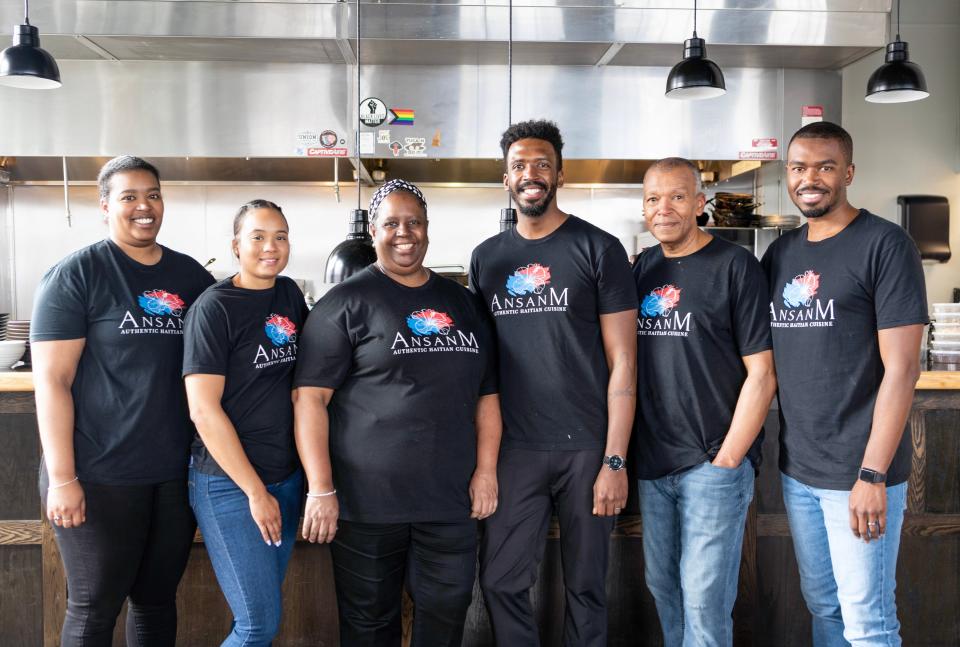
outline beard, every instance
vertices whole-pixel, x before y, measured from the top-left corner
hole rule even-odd
[[[809,219],[813,219],[818,218],[823,216],[830,211],[831,207],[827,206],[828,207],[823,207],[804,210],[802,208],[801,211],[802,215]]]
[[[542,216],[555,198],[558,186],[554,185],[549,188],[540,182],[528,182],[518,186],[516,191],[512,186],[509,191],[514,203],[516,204],[521,214],[528,217],[537,218]],[[525,203],[521,201],[521,196],[520,192],[526,186],[533,184],[542,187],[545,192],[543,197],[539,200],[533,203]]]
[[[835,198],[823,206],[811,207],[804,207],[795,203],[803,216],[809,219],[813,219],[821,217],[833,210],[838,205],[839,200]]]

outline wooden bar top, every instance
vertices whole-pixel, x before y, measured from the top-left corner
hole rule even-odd
[[[926,371],[921,373],[921,376],[916,386],[916,390],[960,390],[960,371]],[[2,371],[0,375],[0,392],[29,392],[33,390],[33,381],[31,372]]]
[[[33,392],[33,382],[32,373],[27,371],[0,371],[0,392]]]

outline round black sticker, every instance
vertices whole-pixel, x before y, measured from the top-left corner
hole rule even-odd
[[[360,106],[359,117],[362,124],[368,127],[376,127],[382,124],[387,118],[387,108],[385,103],[378,98],[370,97],[361,101]]]

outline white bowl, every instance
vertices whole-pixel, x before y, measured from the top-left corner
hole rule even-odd
[[[937,339],[930,342],[930,348],[934,350],[953,350],[960,351],[960,340],[952,340],[948,341]]]
[[[955,341],[960,342],[960,326],[956,329],[941,330],[938,326],[932,333],[933,339],[936,341]]]
[[[930,349],[930,358],[932,362],[943,363],[960,363],[960,350],[950,350]]]
[[[946,323],[949,324],[960,324],[960,312],[937,312],[935,311],[932,316],[931,319],[935,326]]]
[[[960,303],[933,303],[932,308],[934,313],[960,313]]]
[[[24,354],[26,346],[26,342],[22,340],[10,340],[6,341],[0,341],[0,370],[9,370]]]

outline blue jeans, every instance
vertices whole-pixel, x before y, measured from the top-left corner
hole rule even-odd
[[[868,543],[853,535],[849,522],[849,491],[820,489],[808,486],[781,473],[783,493],[800,573],[802,593],[813,618],[813,647],[875,647],[897,647],[901,645],[895,599],[896,565],[906,500],[907,483],[887,487],[887,524],[884,536]]]
[[[223,647],[269,645],[279,630],[282,616],[282,599],[281,588],[287,566],[295,543],[303,493],[303,476],[299,469],[285,480],[267,486],[267,490],[278,501],[282,522],[280,546],[267,546],[250,513],[248,498],[230,478],[205,474],[191,468],[189,474],[189,492],[190,500],[218,581],[234,616],[231,632],[222,643]]]
[[[646,583],[655,600],[666,647],[707,647],[732,645],[732,611],[737,595],[739,569],[746,514],[754,492],[754,471],[750,461],[745,458],[739,467],[732,469],[721,468],[705,462],[686,471],[654,480],[639,480]]]

